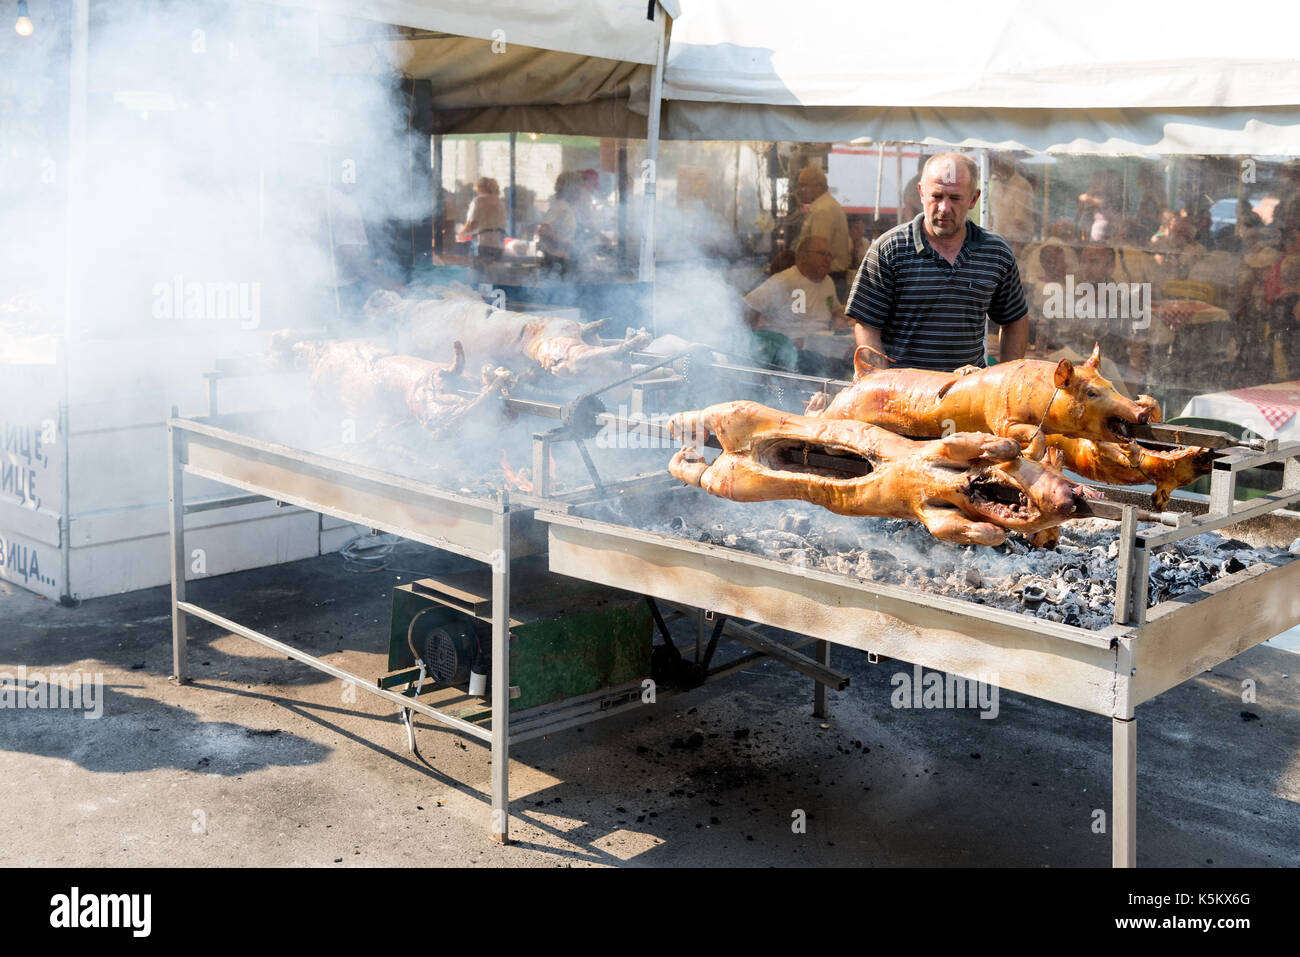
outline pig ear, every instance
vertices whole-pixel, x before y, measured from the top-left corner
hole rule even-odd
[[[879,371],[880,367],[874,365],[869,361],[870,355],[875,351],[866,345],[856,347],[853,359],[854,364],[855,380],[861,378],[874,372]]]
[[[1074,368],[1072,363],[1067,358],[1062,358],[1058,364],[1054,374],[1054,381],[1057,388],[1067,388],[1073,375]]]
[[[1095,343],[1092,352],[1089,358],[1085,363],[1086,366],[1096,369],[1099,369],[1100,357],[1100,352],[1099,343]]]

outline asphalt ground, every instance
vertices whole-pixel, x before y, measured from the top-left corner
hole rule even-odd
[[[955,866],[1104,867],[1110,866],[1111,728],[1108,720],[1014,693],[999,692],[996,718],[977,708],[893,707],[900,675],[914,676],[912,665],[892,660],[872,666],[861,652],[836,647],[831,663],[852,677],[848,690],[832,694],[828,720],[812,717],[813,681],[771,662],[589,725],[515,745],[510,760],[511,844],[490,841],[489,754],[486,746],[417,717],[418,754],[410,754],[395,708],[312,668],[191,618],[191,685],[169,681],[172,657],[167,588],[87,601],[71,610],[0,582],[0,679],[25,667],[29,682],[75,672],[103,678],[102,716],[72,707],[0,709],[0,863],[7,866],[388,867],[407,866],[560,867],[846,867]],[[1300,863],[1300,656],[1266,642],[1138,708],[1138,865],[1182,868],[1293,867]],[[466,565],[460,560],[417,545],[401,545],[388,569],[366,575],[348,572],[338,554],[190,583],[189,599],[368,679],[384,672],[392,586]],[[1254,701],[1243,702],[1243,681],[1254,681]]]

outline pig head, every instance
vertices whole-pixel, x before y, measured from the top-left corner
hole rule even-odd
[[[725,403],[675,416],[669,425],[674,438],[690,443],[674,456],[668,469],[674,476],[718,496],[738,501],[804,500],[841,515],[894,517],[921,521],[937,538],[964,544],[1000,545],[1010,529],[1032,536],[1071,518],[1081,499],[1081,489],[1037,463],[1023,458],[1015,441],[981,433],[958,433],[933,441],[915,441],[866,423],[787,414],[750,401]],[[724,450],[711,464],[705,460],[699,446],[713,433]]]

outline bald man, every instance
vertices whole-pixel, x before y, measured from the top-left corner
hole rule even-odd
[[[829,194],[826,174],[817,166],[807,166],[800,172],[796,182],[795,192],[800,202],[809,207],[795,247],[807,237],[818,236],[827,240],[832,254],[829,275],[835,285],[837,297],[844,300],[848,286],[847,272],[850,265],[851,243],[847,218],[842,206]]]
[[[999,362],[1024,357],[1028,334],[1028,312],[1013,251],[1004,239],[966,219],[980,197],[978,167],[969,157],[956,153],[940,153],[927,160],[917,187],[923,211],[914,219],[885,233],[872,244],[861,264],[851,290],[846,314],[855,321],[855,341],[876,350],[873,364],[949,371],[964,365],[985,366],[985,318],[1000,327]]]

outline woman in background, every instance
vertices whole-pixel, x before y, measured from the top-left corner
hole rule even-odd
[[[481,176],[475,184],[476,197],[470,204],[467,221],[457,238],[460,243],[472,239],[476,241],[476,257],[490,262],[502,258],[507,222],[507,211],[496,179]]]

